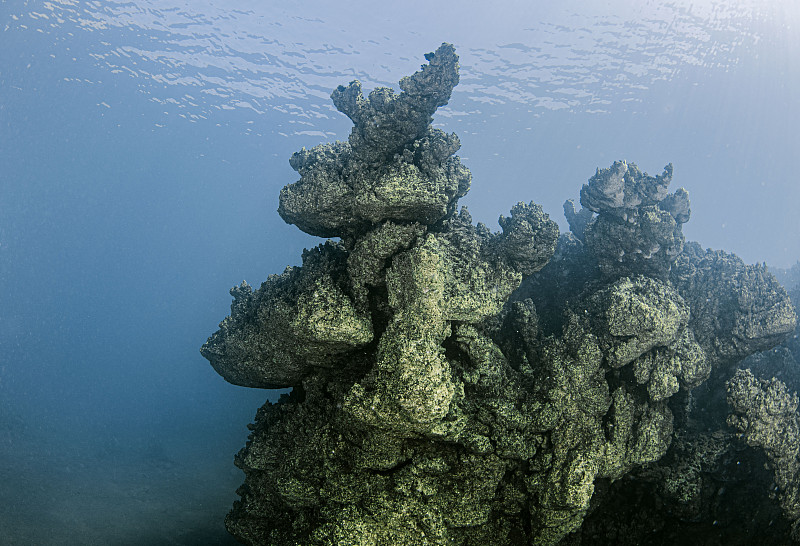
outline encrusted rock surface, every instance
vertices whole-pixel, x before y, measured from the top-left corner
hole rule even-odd
[[[713,365],[730,365],[756,352],[766,350],[778,344],[795,329],[796,315],[792,303],[785,290],[763,265],[747,265],[737,256],[722,251],[702,250],[699,244],[694,243],[687,246],[686,250],[676,262],[671,274],[672,282],[692,307],[691,326]]]
[[[452,46],[447,43],[426,57],[430,64],[413,75],[402,79],[400,85],[402,91],[399,95],[389,88],[376,88],[364,99],[359,81],[333,91],[332,98],[335,106],[349,117],[355,125],[347,142],[322,145],[295,153],[289,163],[301,176],[300,180],[283,188],[280,195],[279,213],[283,219],[310,234],[326,237],[351,237],[383,221],[435,223],[454,213],[457,200],[469,191],[471,175],[454,155],[461,146],[458,137],[430,127],[434,111],[446,103],[459,79],[457,57]]]
[[[576,213],[571,202],[565,203],[565,213],[576,236],[586,244],[589,250],[597,259],[601,272],[607,276],[641,274],[664,278],[669,271],[670,266],[682,249],[684,241],[680,226],[688,221],[690,212],[688,194],[683,188],[668,196],[667,189],[672,177],[673,167],[669,163],[661,175],[654,177],[640,171],[636,165],[617,160],[610,168],[600,170],[581,188],[581,204],[585,208]],[[596,212],[597,216],[587,221],[587,211]]]
[[[738,370],[732,378],[727,382],[728,400],[733,412],[728,418],[728,423],[742,434],[748,445],[763,448],[771,464],[779,501],[785,515],[792,523],[792,539],[800,542],[800,416],[797,411],[798,407],[798,397],[796,393],[791,393],[781,381],[775,378],[768,380],[759,380],[748,370]]]
[[[304,252],[302,265],[271,276],[255,292],[245,283],[232,289],[231,314],[200,351],[226,380],[239,385],[265,388],[292,387],[292,393],[258,411],[247,446],[235,457],[246,478],[225,525],[244,544],[295,545],[446,545],[594,543],[610,529],[594,523],[604,509],[637,510],[624,503],[604,503],[624,484],[654,484],[664,502],[685,503],[674,513],[697,519],[707,473],[717,471],[734,440],[731,433],[712,433],[694,424],[694,393],[709,385],[743,358],[780,342],[796,325],[789,298],[764,268],[746,266],[734,256],[685,244],[680,226],[690,218],[687,191],[667,192],[673,168],[654,178],[623,161],[597,172],[581,192],[582,211],[564,206],[573,234],[559,235],[556,224],[536,204],[519,202],[499,223],[502,231],[493,233],[456,205],[469,189],[472,176],[455,155],[459,138],[429,127],[434,111],[447,102],[458,79],[458,59],[451,44],[443,44],[420,71],[400,81],[401,94],[380,87],[364,98],[358,81],[332,94],[335,106],[355,123],[349,140],[302,150],[290,159],[301,179],[281,190],[279,214],[311,235],[342,238]],[[748,415],[758,403],[737,394],[736,415]],[[790,423],[797,403],[781,406],[782,423]],[[640,543],[642,527],[628,528],[628,544]],[[642,505],[639,521],[652,520]]]

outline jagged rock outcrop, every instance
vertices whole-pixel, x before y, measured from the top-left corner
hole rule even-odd
[[[724,366],[740,361],[751,354],[775,346],[795,329],[796,317],[792,303],[785,290],[763,265],[747,265],[737,256],[720,251],[702,250],[699,244],[694,243],[687,246],[686,250],[676,262],[671,275],[672,282],[685,299],[690,302],[692,309],[691,325],[700,344],[706,352],[713,365]]]
[[[800,542],[800,415],[797,411],[798,407],[798,395],[789,391],[779,379],[759,380],[748,370],[738,370],[727,383],[728,400],[733,412],[728,418],[728,424],[740,432],[748,445],[763,448],[771,464],[778,498],[785,515],[792,523],[792,539]]]
[[[564,206],[573,234],[559,235],[557,226],[536,203],[517,203],[495,234],[456,206],[471,184],[471,175],[456,156],[459,138],[429,127],[435,109],[447,103],[458,80],[458,59],[451,44],[442,44],[419,72],[400,81],[401,94],[378,88],[365,99],[356,81],[332,94],[335,106],[355,123],[348,140],[299,151],[289,161],[301,179],[281,190],[279,214],[311,235],[342,238],[303,252],[303,265],[272,276],[254,292],[246,283],[232,289],[231,314],[200,351],[228,382],[260,388],[292,387],[292,393],[258,411],[247,446],[235,457],[246,478],[225,525],[243,543],[279,545],[398,545],[557,544],[570,534],[576,540],[586,517],[599,508],[597,491],[646,472],[669,485],[661,489],[689,498],[704,469],[699,464],[686,486],[674,483],[675,471],[653,471],[688,418],[674,412],[713,372],[781,340],[795,325],[788,299],[764,270],[745,266],[729,255],[701,251],[685,243],[680,226],[690,218],[687,191],[667,192],[673,168],[654,178],[623,161],[597,172],[582,189],[580,213],[569,203]]]
[[[399,95],[389,88],[377,88],[364,99],[359,81],[333,91],[332,98],[335,106],[352,120],[355,125],[347,142],[316,146],[309,150],[303,149],[292,156],[289,164],[302,175],[300,180],[283,188],[280,195],[279,215],[288,223],[294,224],[307,233],[324,237],[350,237],[384,221],[433,224],[456,212],[456,201],[469,191],[471,176],[455,154],[460,147],[458,136],[429,127],[435,110],[446,103],[459,79],[455,52],[452,46],[446,45],[425,57],[431,63],[410,77],[403,78],[400,83],[402,91]]]
[[[597,259],[600,270],[605,276],[640,274],[663,278],[669,273],[670,265],[682,250],[684,240],[680,226],[688,221],[690,215],[688,193],[682,187],[670,196],[666,191],[674,172],[670,163],[661,175],[654,177],[640,171],[636,165],[617,160],[610,168],[599,170],[581,189],[580,199],[583,208],[577,213],[571,200],[563,206],[571,229]],[[598,213],[592,218],[591,213]]]

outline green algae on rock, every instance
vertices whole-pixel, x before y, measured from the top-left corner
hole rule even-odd
[[[789,392],[784,383],[775,378],[768,380],[759,380],[750,371],[739,369],[727,383],[728,400],[733,412],[728,418],[728,423],[742,434],[748,445],[763,448],[772,466],[778,498],[785,515],[792,523],[792,539],[800,542],[800,416],[797,411],[798,407],[798,397],[796,393]]]
[[[672,166],[653,178],[626,161],[598,171],[581,192],[581,212],[568,202],[564,209],[573,233],[559,236],[558,227],[536,203],[516,203],[495,234],[456,205],[470,188],[471,174],[458,158],[459,138],[430,127],[433,112],[448,101],[458,79],[458,58],[452,45],[442,44],[419,72],[400,81],[401,94],[381,87],[364,98],[358,81],[332,92],[333,104],[355,123],[348,140],[297,151],[289,162],[301,178],[280,191],[279,215],[311,235],[342,238],[303,252],[303,265],[270,277],[255,292],[245,283],[232,289],[231,314],[200,350],[222,377],[235,384],[263,388],[292,387],[292,393],[259,409],[247,444],[234,460],[246,478],[225,525],[244,544],[295,545],[483,545],[554,544],[580,538],[585,517],[602,510],[603,490],[640,476],[657,476],[665,491],[687,498],[702,479],[701,468],[686,485],[677,484],[671,467],[656,470],[677,436],[685,446],[688,409],[693,390],[734,361],[779,342],[796,324],[790,303],[765,270],[749,268],[725,254],[703,253],[684,241],[680,226],[690,218],[687,191],[667,192]],[[712,320],[721,309],[731,314],[724,320]]]
[[[290,160],[291,166],[300,173],[301,179],[281,190],[279,212],[283,219],[310,234],[326,237],[345,237],[352,236],[384,221],[434,223],[455,212],[456,202],[469,191],[471,176],[455,154],[460,147],[459,137],[430,127],[434,110],[447,103],[459,78],[457,57],[451,45],[445,44],[435,52],[426,55],[429,65],[399,83],[402,91],[399,95],[387,88],[374,89],[366,100],[362,95],[360,82],[355,81],[346,87],[340,86],[332,95],[334,105],[355,123],[348,141],[322,145],[295,153]]]
[[[370,343],[373,338],[372,324],[368,310],[363,306],[357,306],[347,294],[349,287],[342,285],[346,269],[346,253],[341,244],[328,242],[314,250],[303,252],[303,267],[289,268],[281,275],[272,275],[254,292],[246,282],[230,291],[234,298],[230,315],[220,325],[220,330],[210,338],[201,351],[218,373],[231,383],[248,387],[279,388],[297,385],[314,366],[336,366],[340,356]]]

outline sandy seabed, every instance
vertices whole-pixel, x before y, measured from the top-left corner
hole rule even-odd
[[[237,543],[224,529],[224,517],[236,498],[235,491],[245,477],[233,464],[233,452],[226,443],[223,453],[207,431],[159,437],[128,431],[124,434],[102,429],[47,431],[27,426],[19,419],[4,419],[0,418],[0,545],[228,545]],[[242,446],[247,437],[243,431]]]

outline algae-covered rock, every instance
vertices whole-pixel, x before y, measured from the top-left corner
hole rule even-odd
[[[327,243],[303,254],[303,267],[289,268],[281,275],[273,275],[254,292],[246,282],[230,290],[235,299],[231,306],[231,315],[220,324],[220,330],[213,335],[200,351],[227,381],[242,386],[266,388],[279,388],[299,385],[303,377],[316,366],[327,367],[344,365],[339,356],[370,343],[373,338],[373,327],[369,312],[365,307],[355,305],[343,276],[346,269],[346,254],[340,244]]]
[[[784,289],[763,265],[746,265],[739,257],[720,251],[703,251],[697,242],[689,245],[676,262],[671,275],[672,282],[692,309],[690,324],[698,342],[706,352],[713,365],[730,365],[756,352],[765,350],[777,344],[795,329],[796,316],[791,302]]]
[[[301,180],[282,189],[280,196],[279,214],[288,223],[294,224],[307,233],[324,237],[351,236],[387,220],[432,225],[455,211],[457,200],[469,191],[471,175],[454,154],[461,147],[458,137],[430,127],[434,110],[448,102],[453,88],[458,82],[458,59],[451,44],[443,44],[436,52],[425,55],[430,64],[400,82],[402,91],[399,95],[389,88],[376,88],[365,100],[358,80],[334,91],[332,97],[335,107],[352,119],[355,125],[348,141],[322,145],[295,153],[289,163],[301,176]]]
[[[659,347],[640,356],[633,361],[634,374],[638,384],[646,384],[650,398],[654,401],[663,400],[677,393],[680,387],[690,390],[701,384],[709,377],[711,370],[711,364],[708,360],[704,351],[696,342],[690,329],[685,328],[678,339],[667,346]]]
[[[792,539],[800,542],[800,416],[797,411],[798,407],[798,395],[790,392],[779,379],[759,380],[748,370],[738,370],[727,383],[728,401],[733,412],[728,418],[728,423],[742,434],[748,445],[762,447],[771,463],[779,501],[786,517],[792,522]]]
[[[432,143],[425,138],[430,132],[430,126],[434,112],[449,101],[453,89],[459,82],[458,59],[452,44],[442,44],[436,52],[426,54],[425,59],[430,62],[413,75],[400,79],[399,86],[402,91],[399,95],[389,88],[376,88],[364,99],[360,82],[354,81],[347,86],[339,86],[330,96],[337,109],[353,120],[354,126],[348,141],[361,162],[383,164],[392,158],[394,154],[402,152],[410,145],[416,144],[423,149],[423,153],[435,157],[436,168],[458,149],[449,143],[458,140],[453,135],[448,137],[439,131],[440,141]]]
[[[469,189],[472,177],[456,155],[459,139],[429,126],[436,108],[447,103],[458,80],[458,59],[451,44],[442,44],[419,72],[400,81],[401,94],[381,87],[364,98],[359,82],[335,90],[333,104],[355,123],[348,140],[298,151],[289,161],[301,178],[281,190],[278,214],[309,234],[342,238],[303,252],[303,265],[270,277],[255,292],[245,283],[232,289],[231,313],[200,351],[228,382],[258,388],[292,387],[292,392],[258,410],[249,440],[234,461],[246,476],[225,526],[242,543],[273,545],[502,545],[578,543],[585,519],[603,511],[608,493],[621,484],[655,483],[664,500],[698,505],[710,466],[695,464],[685,481],[676,478],[685,458],[669,456],[674,437],[679,437],[679,453],[700,453],[686,448],[687,438],[707,438],[705,431],[691,430],[694,393],[711,384],[712,371],[780,341],[796,324],[789,300],[763,268],[745,266],[729,255],[706,253],[684,243],[680,225],[689,220],[688,192],[666,193],[673,168],[654,178],[623,161],[597,172],[581,192],[582,211],[564,205],[572,233],[563,234],[538,204],[519,202],[499,219],[500,233],[478,224],[456,203]],[[788,430],[795,406],[782,404],[778,421]],[[731,387],[734,398],[752,407],[752,390]],[[770,428],[763,425],[757,444],[770,446]],[[794,480],[790,478],[781,502],[788,507]],[[743,426],[749,411],[743,405],[734,424]]]
[[[594,330],[599,337],[606,352],[609,363],[612,367],[624,366],[651,349],[671,345],[687,325],[689,317],[689,308],[677,292],[667,284],[647,277],[640,276],[633,279],[625,277],[594,294],[588,301],[588,314]]]
[[[496,236],[492,246],[499,259],[507,263],[512,269],[526,275],[536,272],[543,268],[554,253],[559,233],[556,224],[549,219],[540,206],[532,202],[528,204],[520,202],[511,209],[511,217],[500,216],[499,223],[502,229],[502,234]]]
[[[572,199],[568,199],[563,205],[564,215],[568,222],[571,233],[582,242],[584,242],[584,236],[586,227],[594,217],[593,211],[588,208],[581,208],[578,212],[575,208],[575,204]]]

